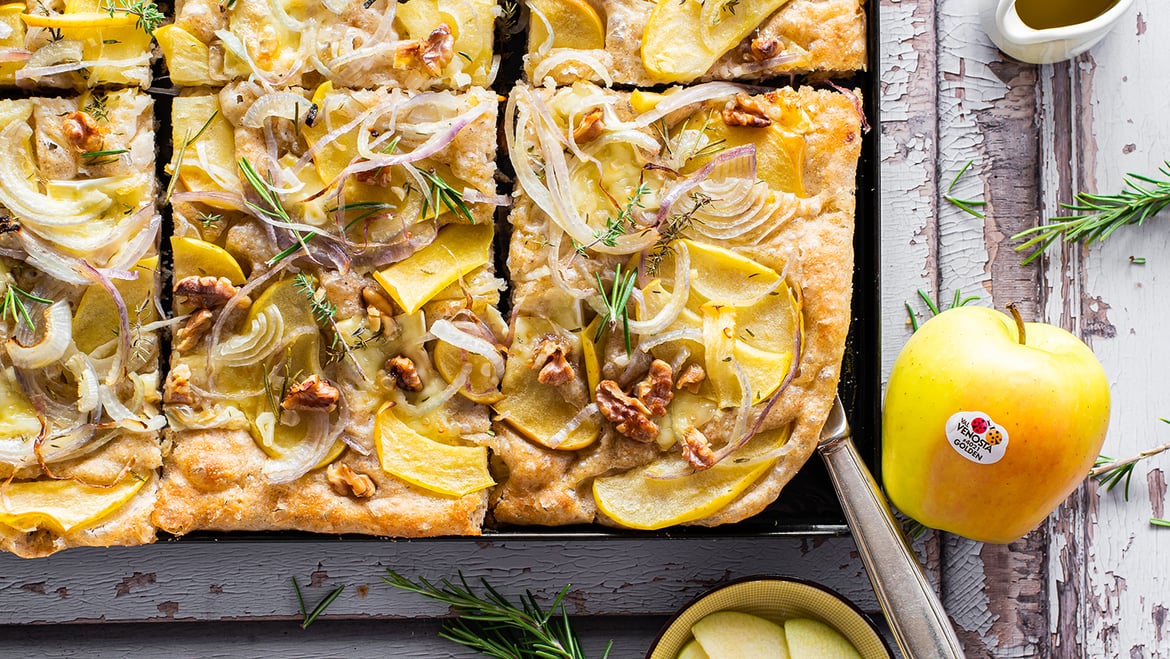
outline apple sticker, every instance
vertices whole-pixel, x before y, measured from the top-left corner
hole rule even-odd
[[[985,413],[977,411],[961,411],[952,415],[946,423],[945,432],[948,442],[956,452],[975,463],[987,465],[996,463],[1004,457],[1008,443],[1008,432],[1000,427]]]

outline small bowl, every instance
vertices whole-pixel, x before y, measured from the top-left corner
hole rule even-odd
[[[853,645],[864,659],[892,659],[892,652],[874,624],[860,609],[834,591],[821,585],[799,579],[772,577],[752,577],[721,586],[701,596],[685,607],[667,623],[646,655],[646,659],[674,659],[687,641],[692,638],[691,626],[707,615],[719,611],[737,611],[759,616],[779,624],[789,618],[811,618],[827,624],[842,633]]]

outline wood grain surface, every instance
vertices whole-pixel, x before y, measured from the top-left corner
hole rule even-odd
[[[1138,0],[1132,14],[1099,46],[1072,62],[1044,67],[1013,62],[993,48],[982,27],[996,0],[881,0],[882,373],[887,373],[910,331],[904,306],[920,289],[945,302],[957,291],[980,296],[983,306],[1019,302],[1026,318],[1057,323],[1084,338],[1103,361],[1112,386],[1113,416],[1105,453],[1123,457],[1170,441],[1165,375],[1170,369],[1163,285],[1170,283],[1170,235],[1161,216],[1141,228],[1127,227],[1101,245],[1063,247],[1025,268],[1009,236],[1056,214],[1077,190],[1118,192],[1126,172],[1153,174],[1170,154],[1170,75],[1162,64],[1170,38],[1170,7],[1160,0]],[[616,657],[640,657],[668,614],[712,585],[751,574],[789,574],[829,584],[873,613],[878,608],[850,537],[692,540],[684,543],[633,540],[507,541],[498,539],[397,542],[179,542],[132,549],[80,549],[35,562],[0,555],[0,624],[4,652],[22,656],[124,656],[166,647],[175,656],[348,656],[375,648],[384,656],[468,657],[435,636],[442,609],[378,581],[387,566],[411,575],[487,577],[513,595],[527,589],[546,595],[571,582],[570,608],[595,654],[613,637]],[[1138,465],[1128,499],[1088,483],[1044,526],[1012,546],[983,545],[937,532],[916,543],[971,657],[1170,657],[1166,556],[1170,530],[1149,526],[1149,518],[1166,516],[1166,456]],[[307,633],[288,622],[297,615],[291,576],[306,584],[306,598],[316,601],[336,585],[347,584],[347,591]],[[946,195],[987,201],[985,218],[974,217],[944,200]],[[972,168],[949,190],[954,175],[970,160]],[[1133,265],[1129,256],[1146,257],[1146,265]],[[62,623],[115,622],[98,627]]]

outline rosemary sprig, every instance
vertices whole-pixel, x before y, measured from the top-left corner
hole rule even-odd
[[[980,219],[985,219],[985,214],[974,209],[978,207],[986,206],[986,202],[982,200],[968,200],[960,199],[952,195],[952,193],[960,178],[967,172],[974,162],[973,160],[969,160],[960,170],[955,176],[948,187],[944,199],[969,214]]]
[[[250,201],[245,200],[245,205],[255,212],[284,223],[291,223],[292,219],[271,183],[263,179],[247,159],[242,157],[238,162],[238,166],[249,186],[253,189],[264,205],[255,204]],[[267,265],[271,266],[286,258],[300,249],[308,253],[307,241],[317,234],[311,232],[307,237],[295,230],[290,230],[298,245],[287,248],[267,261]]]
[[[302,618],[301,629],[307,629],[341,594],[345,590],[345,585],[338,586],[321,600],[311,612],[307,612],[307,610],[303,596],[297,580],[293,576],[292,581],[297,598]]]
[[[953,297],[947,309],[951,309],[964,306],[980,299],[978,296],[962,296],[960,290],[956,289]],[[916,292],[930,312],[932,317],[941,314],[940,305],[933,301],[925,291],[920,289]],[[918,330],[920,326],[918,316],[912,307],[909,301],[904,303],[908,314],[910,323],[914,332]]]
[[[165,203],[169,201],[180,174],[183,160],[187,150],[207,129],[218,114],[220,110],[216,110],[209,117],[197,132],[192,136],[188,130],[182,143],[176,153],[174,162],[164,197],[163,202]],[[104,100],[102,106],[104,109]]]
[[[632,352],[631,337],[629,326],[628,304],[636,283],[637,271],[633,270],[623,273],[620,262],[615,269],[613,285],[607,294],[600,273],[595,273],[597,285],[606,309],[605,322],[599,324],[594,340],[599,341],[607,323],[613,329],[619,322],[622,324],[627,356]]]
[[[1032,250],[1022,264],[1027,264],[1039,257],[1049,246],[1060,240],[1067,242],[1083,242],[1103,241],[1119,228],[1128,224],[1140,225],[1170,204],[1170,161],[1166,161],[1159,171],[1167,180],[1161,180],[1132,173],[1126,175],[1124,188],[1120,193],[1107,195],[1078,192],[1073,204],[1061,204],[1061,207],[1076,214],[1051,218],[1047,224],[1031,228],[1013,235],[1012,240],[1029,239],[1016,247],[1016,251]]]
[[[52,300],[39,297],[21,289],[14,284],[9,283],[6,288],[2,303],[2,312],[0,318],[6,319],[10,317],[18,327],[22,319],[30,330],[35,330],[35,326],[25,304],[25,300],[33,301],[45,304],[53,304]]]
[[[421,216],[425,217],[429,211],[433,211],[437,217],[441,205],[451,212],[468,220],[471,224],[475,224],[476,220],[464,200],[462,192],[454,188],[435,171],[418,170],[428,184],[428,194],[424,195]]]
[[[205,229],[210,229],[223,220],[222,214],[202,212],[199,212],[196,219],[202,224]]]
[[[1158,447],[1144,451],[1132,457],[1122,460],[1117,460],[1105,455],[1100,455],[1096,460],[1094,466],[1089,473],[1089,477],[1095,480],[1103,486],[1109,492],[1124,480],[1124,488],[1123,492],[1124,500],[1129,501],[1129,488],[1136,463],[1142,460],[1170,450],[1170,443]],[[1164,423],[1170,423],[1170,419],[1159,419]]]
[[[499,659],[585,659],[585,654],[570,621],[564,602],[569,589],[568,584],[559,591],[548,610],[543,609],[534,595],[528,591],[518,605],[512,603],[485,580],[481,580],[483,593],[477,593],[461,573],[457,584],[445,579],[436,584],[424,578],[413,581],[389,569],[385,582],[397,588],[419,594],[450,607],[456,617],[445,622],[439,635],[460,645]],[[601,658],[608,658],[612,645],[611,640]]]
[[[166,17],[155,3],[149,0],[114,0],[114,4],[108,6],[109,16],[114,17],[116,13],[120,12],[136,16],[137,20],[135,26],[149,35],[165,21]]]
[[[1170,527],[1170,520],[1161,518],[1150,518],[1149,523],[1154,526],[1166,527]]]
[[[118,161],[117,156],[129,152],[129,149],[121,148],[123,149],[116,149],[102,150],[82,153],[80,157],[85,161],[84,166],[94,167],[114,163]]]

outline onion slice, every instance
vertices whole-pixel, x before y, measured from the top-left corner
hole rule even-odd
[[[8,339],[4,345],[14,366],[24,369],[41,369],[60,361],[73,343],[72,330],[72,316],[68,303],[64,301],[57,301],[44,310],[43,315],[44,320],[43,335],[40,341],[30,346],[23,346],[15,339]]]
[[[287,453],[277,459],[267,461],[262,470],[264,475],[270,483],[277,484],[289,483],[309,472],[327,456],[336,437],[331,431],[331,424],[328,412],[300,412],[306,419],[306,427],[305,436]]]
[[[674,255],[674,280],[670,298],[666,304],[654,317],[644,320],[630,320],[628,324],[631,332],[642,335],[647,334],[654,334],[660,332],[673,323],[685,307],[690,291],[690,260],[689,251],[684,242],[678,241],[673,245]]]
[[[554,449],[559,448],[578,427],[587,419],[592,418],[600,412],[597,404],[593,402],[583,408],[559,430],[547,440],[547,447]]]
[[[505,369],[505,362],[499,351],[493,343],[462,330],[446,319],[439,319],[432,324],[430,331],[433,336],[467,352],[479,355],[488,360],[492,367],[496,377],[501,377]]]
[[[252,104],[242,118],[242,125],[249,128],[262,128],[269,117],[277,117],[296,122],[299,118],[307,117],[312,103],[301,95],[288,92],[275,92],[264,95]]]

